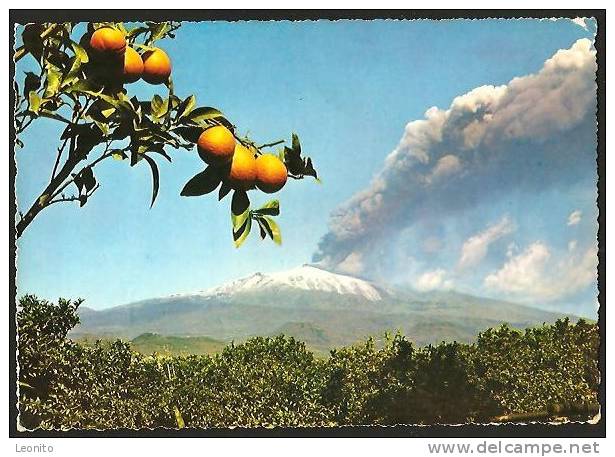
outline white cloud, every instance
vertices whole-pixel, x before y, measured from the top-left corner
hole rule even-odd
[[[584,18],[578,17],[570,20],[570,21],[586,30],[588,30],[588,24],[586,23],[587,19],[588,18],[582,17]]]
[[[321,240],[313,259],[334,268],[355,251],[362,253],[365,265],[375,265],[374,259],[388,258],[383,249],[395,249],[392,239],[405,229],[430,219],[441,219],[483,204],[490,204],[515,192],[536,193],[563,185],[569,186],[595,174],[595,122],[596,92],[595,75],[596,63],[595,52],[589,39],[580,39],[569,48],[557,51],[537,73],[512,79],[508,84],[499,86],[482,86],[455,98],[448,109],[433,107],[426,111],[425,118],[409,122],[395,150],[387,156],[383,168],[366,187],[332,213],[329,225],[330,231]]]
[[[506,215],[497,223],[490,226],[483,231],[471,237],[464,242],[461,251],[461,255],[458,264],[458,269],[465,269],[476,265],[486,256],[490,244],[508,234],[512,233],[515,229],[514,225]]]
[[[597,250],[595,246],[587,249],[579,255],[574,248],[567,253],[555,258],[545,243],[535,242],[526,248],[523,252],[509,258],[507,262],[497,271],[487,276],[484,280],[484,285],[489,289],[501,292],[523,301],[551,301],[569,296],[589,286],[597,281]]]
[[[417,290],[422,291],[428,291],[442,289],[450,289],[453,285],[452,279],[447,279],[447,272],[443,269],[437,269],[435,270],[426,272],[419,276],[414,285]]]
[[[543,244],[538,242],[529,246],[526,250],[519,254],[510,258],[501,269],[496,272],[489,275],[485,278],[485,285],[489,288],[515,293],[528,293],[537,294],[537,288],[541,285],[542,273],[550,255],[548,248]]]
[[[581,221],[582,217],[582,213],[579,209],[574,211],[569,214],[568,219],[567,225],[570,226],[576,225]]]

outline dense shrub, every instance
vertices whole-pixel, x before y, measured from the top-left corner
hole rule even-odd
[[[21,298],[17,315],[19,381],[20,391],[20,421],[23,426],[30,428],[38,426],[45,417],[45,411],[50,403],[54,388],[58,383],[58,369],[63,363],[65,352],[70,345],[66,340],[66,336],[69,330],[78,323],[78,317],[76,311],[82,300],[74,302],[60,299],[57,305],[53,305],[45,301],[40,301],[30,294]]]
[[[472,366],[473,383],[492,397],[505,412],[524,412],[545,409],[549,404],[560,403],[581,403],[596,400],[596,394],[600,380],[597,365],[599,338],[597,326],[581,319],[574,325],[566,318],[557,321],[552,325],[546,325],[521,331],[512,329],[505,325],[495,329],[489,329],[479,334],[476,344],[470,346],[470,359]]]
[[[322,399],[333,409],[336,422],[340,424],[382,424],[461,423],[491,416],[497,409],[494,401],[470,382],[468,353],[467,346],[456,343],[443,343],[439,345],[416,348],[403,336],[398,334],[392,339],[388,339],[382,349],[376,349],[373,340],[368,340],[367,344],[332,351],[327,367],[329,371],[327,388]]]
[[[210,357],[205,356],[177,357],[172,360],[174,371],[174,390],[175,400],[187,425],[198,427],[251,426],[315,426],[328,424],[330,413],[320,402],[320,395],[325,382],[324,369],[325,362],[314,358],[313,354],[307,351],[304,344],[293,339],[281,336],[274,338],[253,338],[243,344],[227,346],[221,354]]]
[[[574,325],[565,319],[522,332],[503,326],[480,333],[475,344],[444,343],[434,346],[416,347],[402,335],[388,336],[379,348],[371,338],[362,344],[333,350],[327,359],[318,359],[300,342],[288,337],[253,338],[242,344],[231,344],[216,356],[145,356],[133,351],[129,343],[118,341],[84,346],[67,339],[66,334],[78,321],[76,310],[82,301],[59,300],[57,305],[29,296],[21,298],[17,316],[18,329],[19,397],[20,423],[28,429],[107,428],[269,426],[319,426],[373,424],[411,424],[485,422],[497,414],[530,412],[547,409],[554,403],[595,401],[599,382],[597,359],[599,338],[596,325],[581,320]]]

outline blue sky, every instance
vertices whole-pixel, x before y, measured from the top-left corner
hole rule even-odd
[[[173,164],[160,162],[161,186],[156,206],[149,210],[151,186],[148,167],[113,161],[101,164],[95,173],[102,186],[85,207],[55,205],[38,217],[18,242],[18,293],[32,292],[47,298],[84,297],[88,306],[102,308],[149,297],[200,290],[255,271],[281,270],[311,261],[313,254],[336,270],[349,269],[350,260],[361,258],[360,267],[347,271],[361,276],[394,281],[425,289],[450,287],[478,294],[508,298],[541,306],[593,315],[595,287],[584,283],[564,296],[550,295],[548,280],[544,290],[520,281],[517,287],[501,287],[523,260],[536,276],[551,268],[549,262],[561,269],[572,268],[568,253],[590,247],[595,233],[595,172],[587,160],[594,148],[589,129],[580,119],[568,126],[583,153],[566,155],[551,175],[544,168],[545,180],[524,180],[527,172],[520,164],[518,173],[485,180],[494,198],[480,199],[470,193],[464,204],[433,192],[434,205],[413,206],[408,218],[394,217],[381,240],[357,251],[331,243],[323,245],[321,239],[335,232],[340,208],[348,208],[356,194],[372,189],[372,179],[382,173],[388,155],[400,149],[409,122],[422,119],[431,106],[446,110],[455,98],[483,85],[505,86],[513,78],[535,73],[560,49],[569,49],[580,39],[593,37],[589,31],[569,21],[488,20],[480,21],[387,21],[184,23],[174,39],[159,43],[173,59],[173,76],[177,95],[195,94],[199,105],[219,107],[242,131],[260,142],[288,138],[293,131],[300,135],[304,151],[313,158],[323,182],[292,181],[278,194],[282,211],[279,221],[285,243],[280,248],[253,235],[240,250],[232,247],[228,202],[218,203],[216,197],[186,198],[178,196],[183,184],[203,166],[195,152],[173,151]],[[45,184],[53,162],[58,127],[41,119],[23,137],[26,147],[18,152],[17,198],[20,205],[29,206]],[[459,263],[464,244],[474,236],[476,245],[486,237],[487,251],[467,269]],[[126,87],[146,100],[162,89],[139,82]],[[583,213],[578,223],[568,226],[568,218],[576,209]],[[17,66],[17,75],[32,65],[25,58]],[[545,148],[557,148],[551,138],[539,138]],[[519,185],[500,183],[497,179],[519,179]],[[404,198],[414,198],[401,192],[399,206],[404,208]],[[255,205],[267,200],[266,196],[256,195]],[[407,222],[420,217],[421,224]],[[535,145],[530,137],[527,150]]]

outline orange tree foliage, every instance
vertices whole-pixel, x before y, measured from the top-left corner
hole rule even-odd
[[[27,56],[36,63],[37,71],[27,71],[21,80],[14,83],[16,98],[14,117],[16,147],[23,147],[20,133],[35,126],[38,119],[47,118],[58,122],[62,127],[57,150],[48,151],[56,156],[54,166],[49,172],[49,181],[36,200],[25,213],[20,212],[15,232],[18,238],[41,211],[57,203],[76,202],[82,207],[100,187],[94,170],[100,162],[114,159],[127,162],[131,167],[141,163],[150,168],[152,179],[152,206],[158,194],[160,175],[156,158],[172,161],[170,152],[181,148],[197,152],[195,145],[203,131],[213,127],[222,126],[231,132],[237,144],[247,148],[255,157],[259,157],[285,141],[277,141],[260,144],[237,133],[237,128],[216,108],[198,105],[194,94],[182,99],[175,94],[169,56],[159,48],[159,42],[173,38],[181,23],[169,22],[157,23],[149,22],[132,24],[91,22],[87,24],[85,33],[77,37],[78,23],[43,23],[26,25],[22,34],[23,45],[14,52],[15,62]],[[251,210],[247,189],[234,189],[228,178],[228,167],[207,166],[189,180],[181,192],[182,196],[201,196],[218,189],[219,201],[232,192],[231,215],[234,243],[238,246],[247,238],[253,221],[259,226],[261,238],[268,237],[279,244],[281,240],[280,230],[273,217],[279,215],[279,202],[273,199],[260,208]],[[283,163],[289,178],[299,179],[309,176],[318,177],[310,159],[303,157],[298,136],[293,134],[291,144],[272,152]],[[151,100],[141,100],[131,93],[129,84],[141,77],[151,84],[164,84],[165,93],[154,95]]]
[[[181,356],[143,355],[133,351],[128,342],[116,341],[85,346],[67,339],[67,333],[78,321],[76,310],[80,303],[61,300],[57,305],[26,295],[20,301],[18,316],[19,412],[21,425],[30,429],[143,427],[318,426],[379,424],[413,424],[487,422],[499,414],[557,411],[552,405],[595,404],[599,381],[597,362],[599,337],[596,325],[582,320],[574,324],[566,319],[520,332],[504,326],[482,332],[474,344],[442,343],[435,346],[416,347],[403,336],[388,337],[380,348],[372,341],[333,350],[326,359],[315,357],[303,343],[288,337],[253,338],[241,344],[227,346],[220,354]]]

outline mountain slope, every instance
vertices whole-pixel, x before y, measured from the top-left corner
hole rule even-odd
[[[442,340],[470,341],[478,331],[507,322],[512,326],[522,328],[556,320],[563,315],[511,303],[466,295],[450,291],[427,294],[397,290],[357,278],[333,273],[307,265],[283,272],[267,274],[258,273],[202,292],[146,300],[101,311],[86,309],[80,311],[82,324],[72,333],[132,338],[147,332],[170,336],[206,336],[224,341],[241,340],[251,336],[285,333],[295,336],[320,350],[353,343],[371,335],[379,336],[385,331],[401,330],[418,344],[436,343]]]

